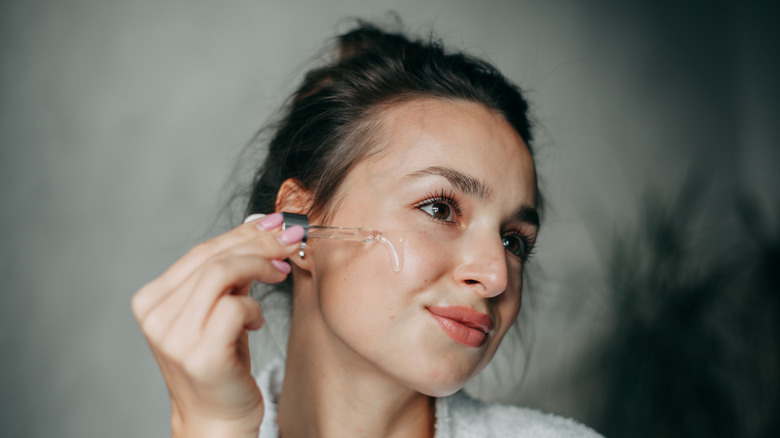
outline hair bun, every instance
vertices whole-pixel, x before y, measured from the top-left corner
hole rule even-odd
[[[257,172],[246,214],[275,211],[278,191],[285,180],[292,179],[313,193],[313,201],[307,213],[311,216],[325,215],[336,191],[353,166],[381,143],[380,112],[388,105],[421,98],[452,99],[481,104],[505,118],[529,146],[531,141],[530,124],[527,114],[528,106],[519,89],[487,62],[471,57],[464,53],[446,51],[442,43],[432,37],[425,39],[405,36],[400,22],[395,26],[379,26],[359,20],[357,25],[333,39],[319,66],[309,71],[300,86],[287,102],[270,141],[264,165]]]
[[[337,62],[341,63],[359,57],[366,55],[374,55],[392,53],[404,50],[403,48],[414,44],[399,33],[385,31],[372,24],[364,22],[359,22],[359,26],[355,29],[338,37]]]

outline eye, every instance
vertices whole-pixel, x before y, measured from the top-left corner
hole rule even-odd
[[[505,249],[516,257],[523,261],[527,260],[531,253],[531,246],[529,243],[529,239],[521,234],[517,233],[510,233],[502,236],[502,244]]]
[[[428,215],[432,220],[449,224],[456,224],[458,218],[461,214],[460,203],[452,192],[445,192],[443,189],[441,192],[428,195],[425,199],[414,206]]]
[[[433,218],[444,221],[449,222],[455,222],[455,214],[453,208],[449,204],[442,202],[432,202],[432,203],[418,207],[421,210],[432,216]]]

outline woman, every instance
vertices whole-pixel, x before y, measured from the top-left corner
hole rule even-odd
[[[593,432],[570,421],[519,408],[480,403],[457,391],[489,362],[520,310],[523,266],[531,252],[539,226],[537,189],[526,103],[518,90],[489,65],[460,54],[447,54],[438,44],[417,42],[363,25],[339,38],[334,61],[309,73],[291,100],[273,138],[264,165],[257,173],[248,208],[249,222],[196,247],[134,296],[133,310],[159,364],[171,395],[173,436],[396,437],[525,436],[596,436]],[[280,285],[292,294],[292,317],[287,354],[255,379],[251,374],[246,333],[263,325],[259,304],[247,296],[252,281]],[[395,270],[382,244],[310,239],[303,247],[304,230],[298,225],[281,230],[283,216],[273,211],[307,214],[313,224],[367,227],[394,236],[395,250],[403,252],[403,266]]]

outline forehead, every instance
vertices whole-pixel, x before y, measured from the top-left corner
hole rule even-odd
[[[492,191],[532,205],[536,204],[536,177],[532,158],[529,150],[520,136],[502,116],[480,104],[463,101],[432,99],[423,99],[402,103],[386,109],[380,115],[380,144],[376,153],[360,166],[368,179],[400,181],[411,173],[427,167],[445,167],[467,174],[484,182]]]

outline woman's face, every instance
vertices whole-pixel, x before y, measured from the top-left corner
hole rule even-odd
[[[381,119],[381,151],[352,168],[335,199],[335,211],[329,225],[366,227],[403,237],[403,269],[394,273],[387,250],[379,244],[321,240],[311,241],[307,254],[318,296],[318,309],[327,328],[321,341],[337,344],[335,350],[348,352],[358,362],[367,362],[412,389],[435,397],[453,393],[490,361],[501,340],[515,320],[521,304],[522,263],[534,241],[538,226],[536,211],[536,178],[530,151],[516,132],[504,119],[484,106],[468,102],[426,99],[405,103],[386,110]]]

